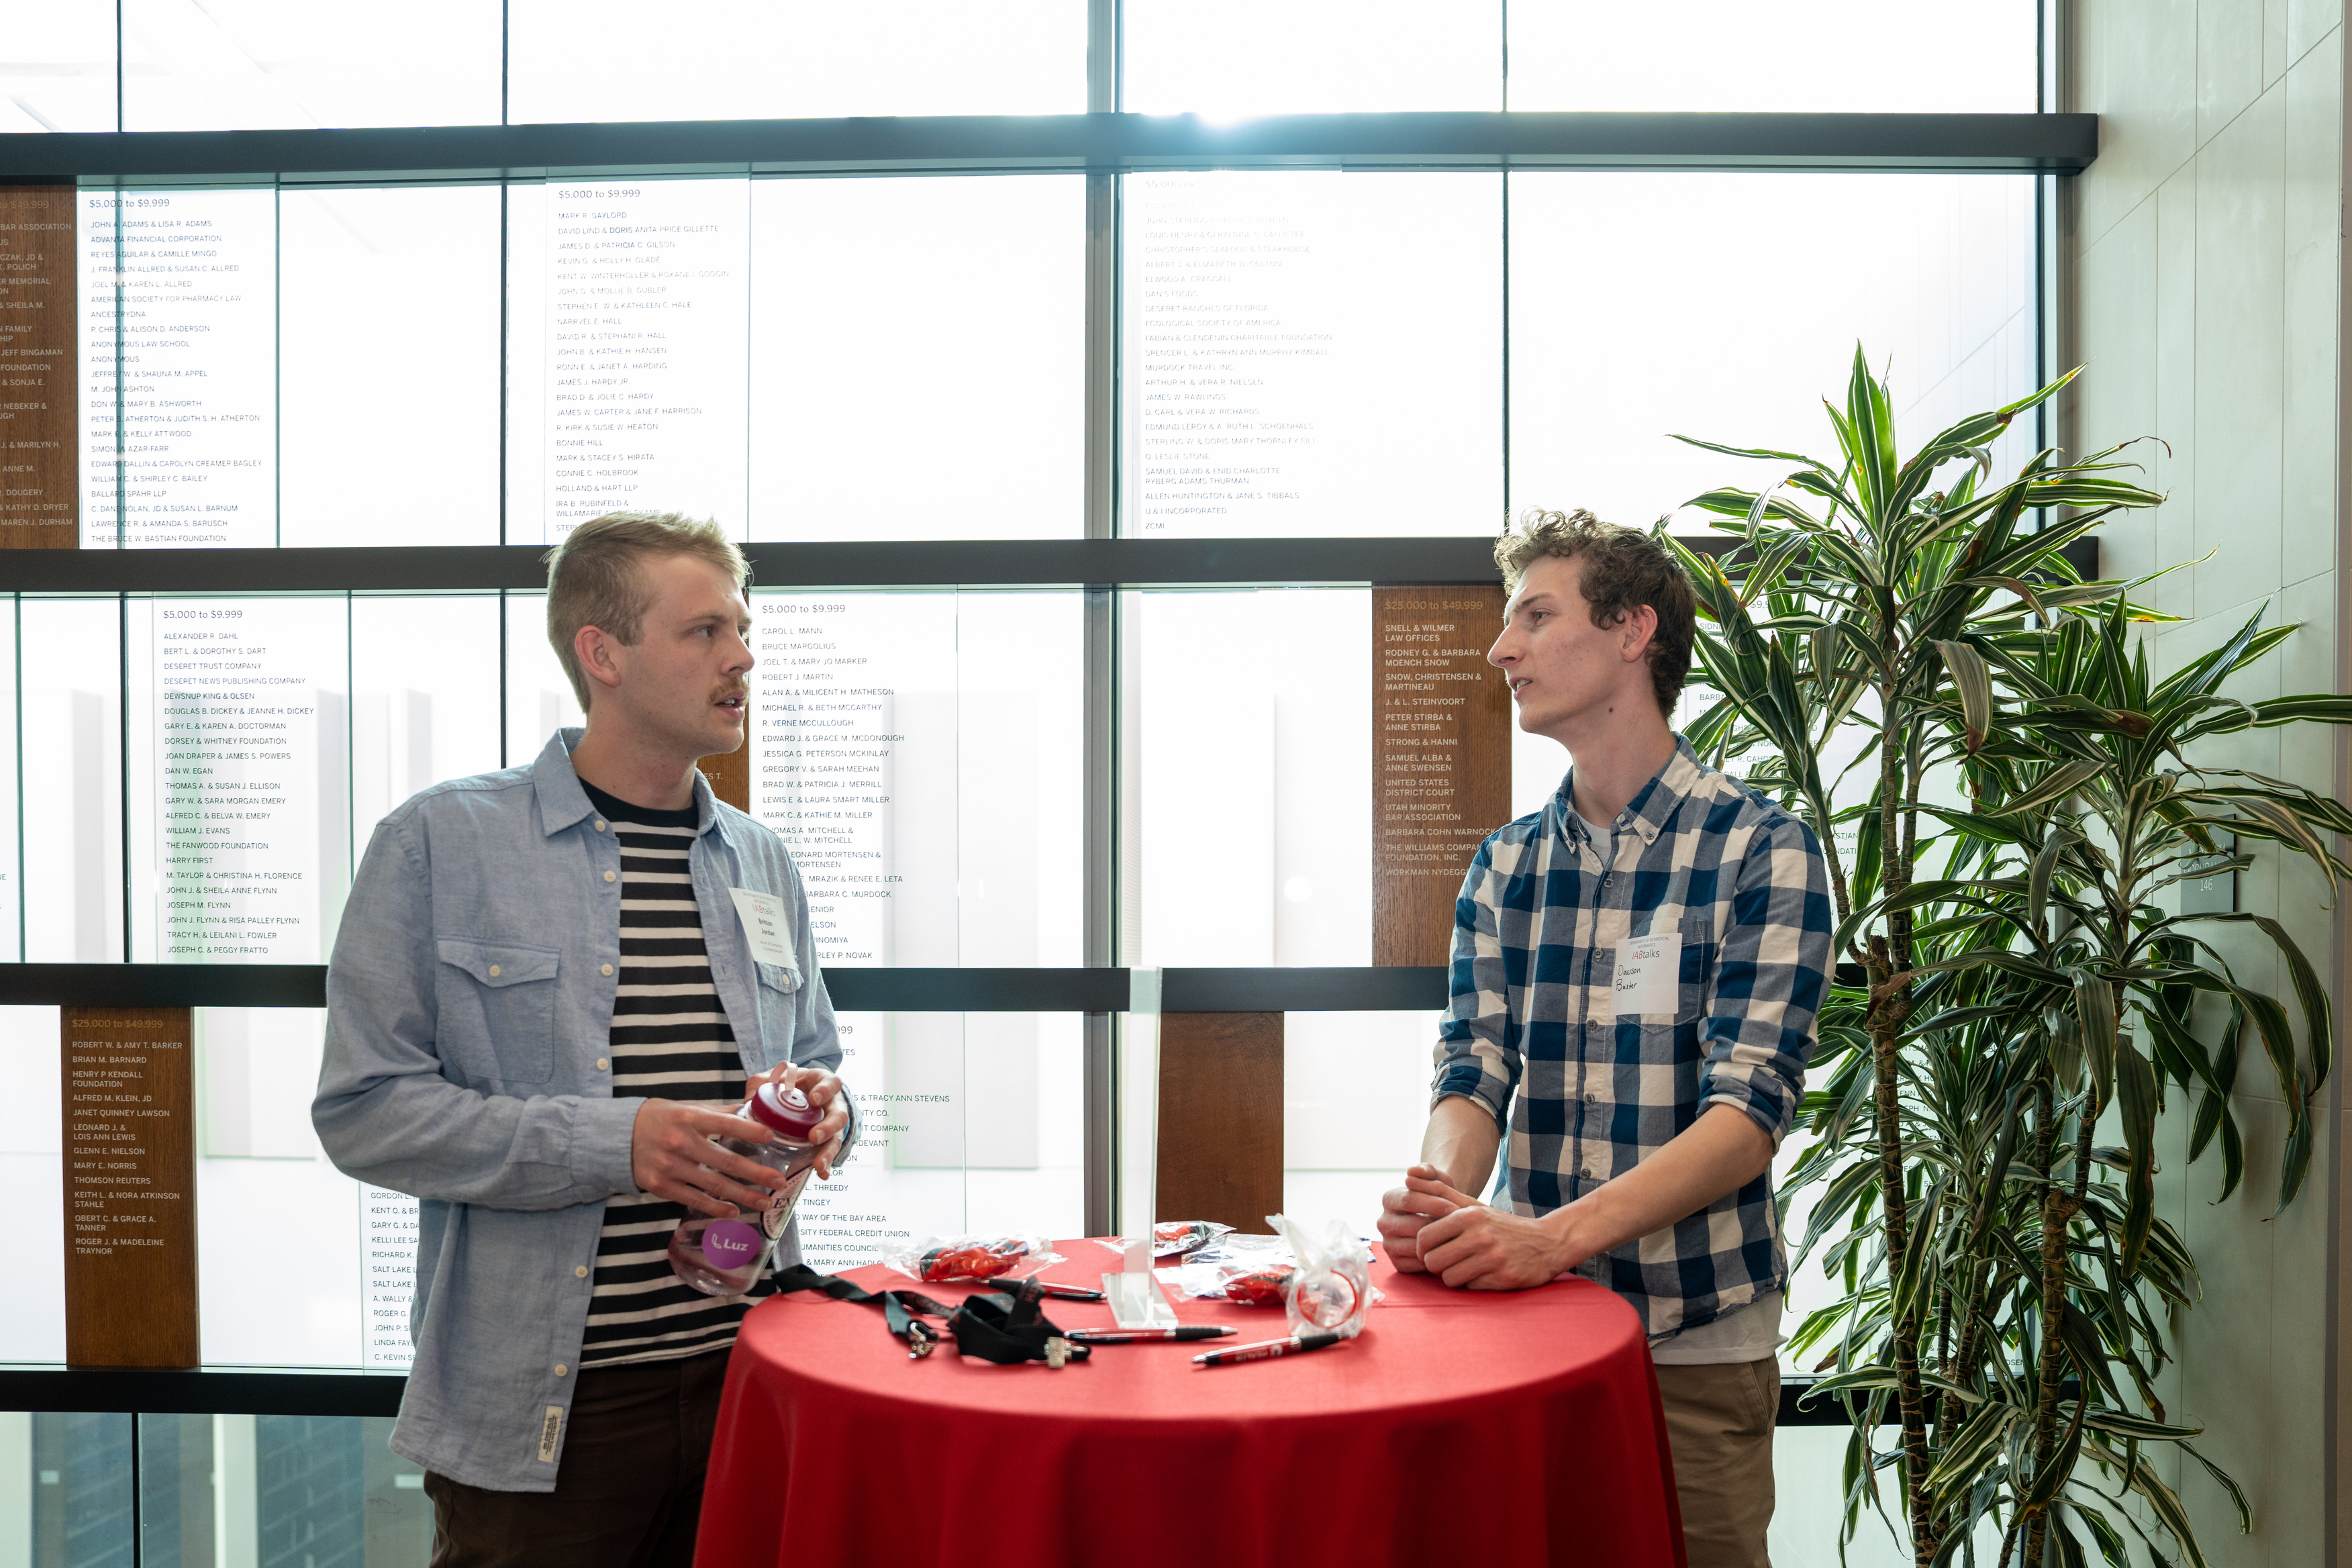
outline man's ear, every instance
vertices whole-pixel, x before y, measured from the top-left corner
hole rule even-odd
[[[594,626],[584,626],[575,633],[573,650],[577,664],[590,681],[609,689],[616,689],[623,681],[616,657],[621,645],[617,639]]]
[[[1621,626],[1621,658],[1624,662],[1633,663],[1643,658],[1657,628],[1658,616],[1654,605],[1633,605],[1626,613]]]

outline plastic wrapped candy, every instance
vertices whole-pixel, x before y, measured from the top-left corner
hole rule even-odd
[[[1223,1281],[1219,1294],[1225,1300],[1254,1306],[1271,1306],[1286,1300],[1287,1289],[1297,1270],[1289,1265],[1272,1265],[1231,1274]]]
[[[1160,1221],[1153,1226],[1152,1255],[1158,1258],[1181,1258],[1214,1245],[1232,1232],[1233,1227],[1216,1222],[1200,1221]],[[1123,1253],[1129,1243],[1128,1237],[1097,1238],[1097,1244],[1115,1253]]]
[[[1341,1221],[1314,1225],[1278,1215],[1267,1216],[1269,1222],[1288,1242],[1298,1265],[1283,1295],[1287,1317],[1293,1333],[1335,1332],[1350,1339],[1361,1331],[1366,1312],[1380,1295],[1370,1284],[1370,1249]]]
[[[1155,1257],[1172,1257],[1189,1254],[1232,1232],[1233,1226],[1207,1221],[1180,1221],[1176,1222],[1160,1222],[1154,1226],[1153,1252]]]
[[[1031,1272],[1062,1259],[1039,1235],[1000,1235],[927,1237],[914,1247],[885,1259],[890,1267],[923,1282],[981,1281]]]
[[[1290,1244],[1281,1237],[1234,1233],[1219,1237],[1176,1267],[1161,1270],[1160,1275],[1181,1295],[1196,1299],[1230,1300],[1240,1304],[1270,1306],[1279,1303],[1295,1264]]]

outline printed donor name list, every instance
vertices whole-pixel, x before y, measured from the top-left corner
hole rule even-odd
[[[273,546],[276,540],[277,322],[275,194],[266,189],[144,194],[89,193],[81,197],[83,541],[86,547]]]
[[[160,601],[152,606],[158,904],[155,951],[164,962],[320,963],[325,957],[328,904],[341,885],[347,788],[335,764],[346,744],[341,683],[345,627],[341,600]]]
[[[548,187],[546,409],[549,535],[558,540],[578,523],[616,510],[651,510],[712,518],[739,533],[745,515],[749,193],[742,180],[557,184]]]

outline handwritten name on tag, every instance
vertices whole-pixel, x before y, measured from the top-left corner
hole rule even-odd
[[[1623,939],[1616,942],[1612,983],[1615,1015],[1619,1017],[1658,1014],[1674,1015],[1679,1008],[1680,933],[1671,933]]]
[[[784,903],[782,897],[732,887],[730,891],[755,961],[794,970],[795,963]]]

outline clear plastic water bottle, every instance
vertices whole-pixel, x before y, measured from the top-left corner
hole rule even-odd
[[[766,1125],[772,1131],[772,1142],[758,1146],[735,1138],[712,1138],[723,1149],[781,1171],[787,1180],[774,1192],[772,1206],[730,1220],[689,1214],[673,1231],[667,1257],[675,1274],[699,1292],[713,1296],[740,1295],[753,1284],[770,1248],[785,1227],[821,1150],[813,1134],[824,1114],[796,1088],[786,1089],[766,1083],[732,1115]]]

